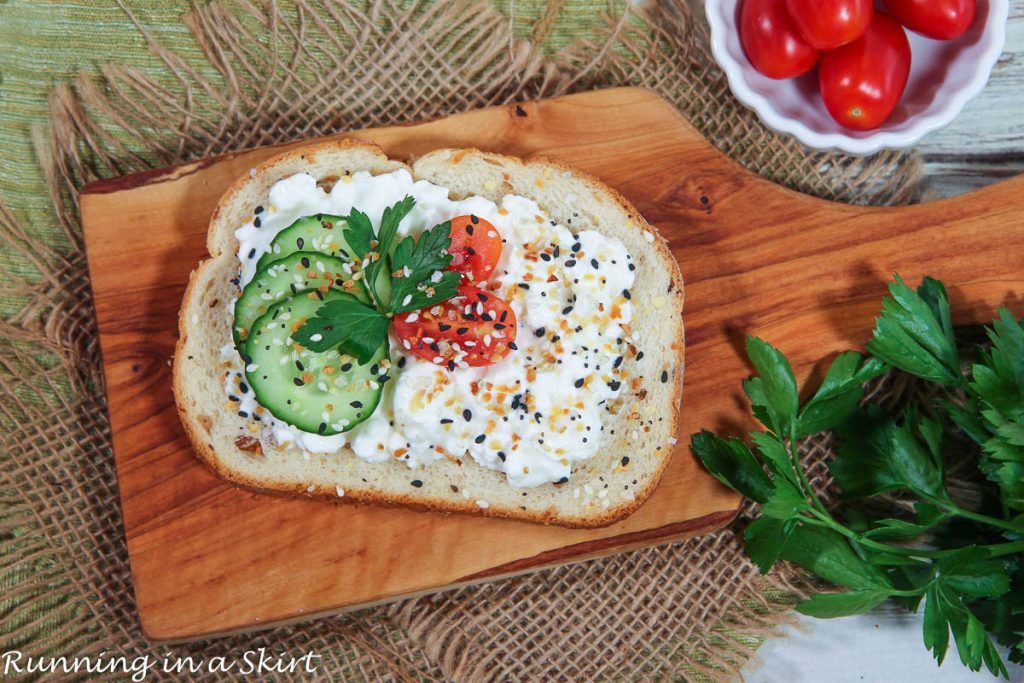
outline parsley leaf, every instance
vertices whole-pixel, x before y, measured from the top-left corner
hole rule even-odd
[[[747,381],[744,387],[753,404],[765,411],[769,418],[767,424],[779,436],[787,435],[789,426],[795,418],[798,410],[798,399],[796,383],[791,366],[783,354],[765,341],[753,336],[748,336],[746,346],[748,355],[758,372],[758,376]]]
[[[796,436],[800,438],[836,427],[846,419],[857,407],[863,395],[863,384],[880,375],[886,370],[886,365],[878,359],[870,358],[862,364],[861,354],[854,352],[846,352],[838,355],[829,368],[823,381],[818,390],[800,411]]]
[[[735,438],[725,440],[708,431],[703,431],[691,436],[691,448],[711,474],[725,484],[757,502],[764,503],[773,495],[775,487],[750,450],[743,442]]]
[[[390,207],[384,209],[379,229],[377,235],[377,243],[375,250],[378,255],[376,259],[372,257],[366,269],[367,282],[374,283],[374,288],[380,290],[379,277],[382,268],[389,266],[386,272],[390,272],[390,252],[400,223],[411,211],[415,204],[414,197],[406,196],[403,200]],[[378,301],[383,302],[385,299],[378,290]]]
[[[761,517],[752,522],[744,532],[745,551],[749,558],[758,566],[762,573],[767,573],[779,558],[787,542],[797,525],[795,518],[784,521],[767,517]]]
[[[887,590],[867,589],[840,593],[821,593],[799,603],[795,608],[799,613],[818,618],[835,618],[859,614],[869,611],[883,602],[892,594]]]
[[[803,567],[818,576],[834,584],[854,589],[890,589],[892,585],[883,572],[860,557],[852,548],[848,539],[833,530],[804,524],[799,526],[785,545],[780,557]]]
[[[963,384],[949,311],[948,298],[944,287],[937,281],[927,277],[917,292],[912,291],[897,274],[894,282],[888,285],[891,296],[883,298],[883,312],[876,320],[873,338],[866,345],[867,350],[877,358],[919,377],[945,385],[956,386]]]
[[[391,267],[395,274],[392,281],[391,312],[398,313],[419,310],[435,303],[440,303],[454,296],[462,276],[456,272],[443,270],[450,264],[452,256],[448,251],[451,244],[450,230],[451,222],[447,221],[421,233],[418,241],[409,236],[398,243],[391,259]]]
[[[314,352],[322,352],[335,347],[356,358],[360,364],[366,364],[387,340],[389,318],[375,308],[359,301],[355,296],[341,294],[341,298],[332,299],[318,309],[315,316],[309,319],[292,336],[293,340]]]

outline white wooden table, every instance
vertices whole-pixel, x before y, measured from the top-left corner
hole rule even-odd
[[[867,615],[831,620],[802,618],[798,628],[783,628],[783,636],[769,639],[743,671],[745,683],[979,683],[996,680],[986,673],[973,673],[961,665],[953,644],[942,667],[938,667],[922,643],[921,614],[911,615],[895,607],[884,606]],[[984,92],[970,104],[950,126],[923,139],[920,148],[927,166],[923,188],[926,199],[959,194],[1024,172],[1024,0],[1012,0],[1006,47]],[[1024,667],[1011,667],[1011,681],[1024,683]]]

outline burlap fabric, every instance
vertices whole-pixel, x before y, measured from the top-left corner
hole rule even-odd
[[[77,212],[76,189],[89,180],[264,144],[434,116],[515,100],[620,84],[645,85],[669,99],[717,145],[748,167],[790,187],[821,196],[863,203],[897,203],[911,198],[921,168],[917,158],[888,153],[864,159],[806,152],[798,143],[768,133],[729,93],[723,76],[710,59],[704,27],[688,5],[671,2],[645,7],[557,1],[408,3],[395,0],[202,3],[186,11],[176,3],[95,3],[91,10],[56,3],[45,17],[16,0],[0,4],[0,47],[24,67],[0,91],[36,78],[52,92],[47,120],[30,128],[11,99],[0,111],[5,157],[0,189],[10,202],[0,205],[0,450],[0,651],[19,649],[27,654],[230,655],[261,646],[298,655],[311,649],[323,657],[322,675],[344,680],[722,680],[734,674],[807,586],[791,568],[763,578],[744,556],[734,527],[702,538],[253,635],[173,647],[148,645],[138,627],[119,513],[95,329]],[[71,82],[49,84],[50,73],[69,74],[67,52],[88,44],[85,72]],[[830,443],[823,439],[804,447],[821,486]],[[96,45],[112,26],[129,27],[135,39]],[[3,27],[4,16],[24,22]]]

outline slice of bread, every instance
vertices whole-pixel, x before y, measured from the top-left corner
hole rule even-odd
[[[651,494],[667,464],[676,432],[683,378],[683,285],[677,264],[664,240],[622,196],[598,181],[547,159],[524,160],[473,150],[438,150],[407,165],[390,159],[376,146],[350,141],[334,141],[296,149],[265,162],[229,187],[212,216],[208,237],[209,258],[192,273],[180,313],[178,342],[173,365],[174,390],[180,417],[198,456],[219,475],[241,486],[261,491],[344,501],[407,506],[438,511],[490,515],[574,527],[602,527],[628,516]],[[624,367],[635,380],[621,392],[617,414],[606,414],[600,452],[588,460],[575,463],[568,483],[516,489],[507,483],[505,474],[482,467],[466,456],[461,464],[443,458],[417,471],[394,459],[371,464],[346,448],[331,454],[308,454],[262,441],[252,422],[227,409],[220,349],[231,340],[232,313],[228,304],[238,296],[235,230],[251,218],[254,208],[265,203],[274,182],[303,171],[319,179],[363,171],[379,174],[402,168],[409,169],[414,176],[448,188],[453,199],[475,194],[499,203],[506,193],[531,198],[556,222],[593,229],[622,241],[636,263],[636,279],[632,290],[632,329],[645,355],[625,358]]]

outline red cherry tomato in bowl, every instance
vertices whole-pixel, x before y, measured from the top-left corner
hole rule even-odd
[[[819,50],[831,50],[853,41],[862,35],[870,23],[873,13],[873,0],[786,0],[786,7],[788,12],[803,38],[813,47]]]
[[[493,271],[501,255],[502,249],[502,239],[495,227],[489,222],[474,215],[463,215],[452,218],[450,235],[452,240],[449,252],[454,256],[447,270],[463,273],[463,282],[468,284],[485,282]]]
[[[785,9],[785,0],[743,0],[740,10],[740,39],[747,57],[758,71],[769,78],[783,79],[802,75],[811,69],[818,60],[819,52],[802,38],[794,22]]]
[[[824,104],[833,118],[842,125],[856,130],[867,130],[876,128],[886,121],[896,106],[906,86],[911,64],[911,52],[909,42],[903,29],[893,18],[882,12],[875,12],[868,30],[858,39],[837,49],[823,54],[819,66],[819,85]]]
[[[884,0],[886,6],[894,17],[908,29],[933,39],[944,40],[955,38],[963,34],[973,22],[976,10],[976,0]]]
[[[461,285],[456,296],[440,304],[409,314],[397,314],[393,321],[395,334],[404,348],[421,358],[452,370],[463,365],[482,366],[500,361],[516,348],[517,323],[515,315],[507,302],[490,292],[467,285]]]

